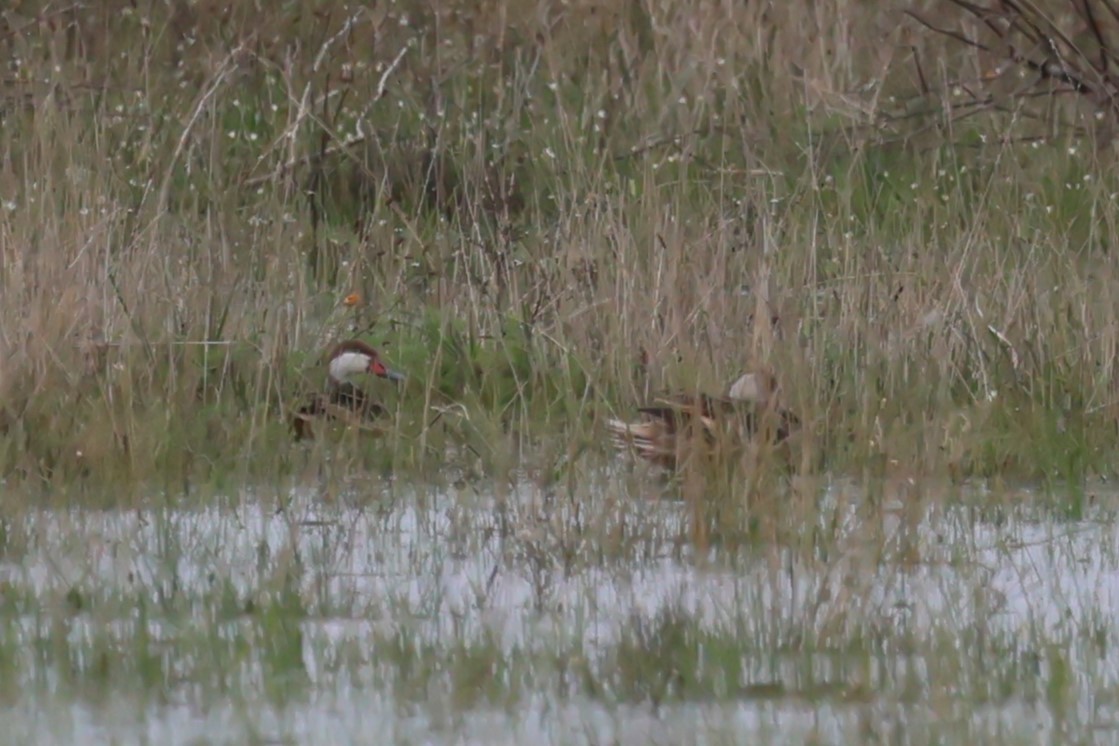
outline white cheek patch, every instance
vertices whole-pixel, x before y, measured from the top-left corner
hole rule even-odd
[[[355,352],[344,352],[333,359],[330,363],[329,369],[331,377],[338,381],[344,381],[351,376],[363,373],[368,370],[370,360],[367,355]]]
[[[765,405],[770,395],[764,389],[758,375],[754,373],[747,373],[739,378],[731,387],[728,393],[729,398],[744,401]]]

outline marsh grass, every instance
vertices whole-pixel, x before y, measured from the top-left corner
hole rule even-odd
[[[974,509],[952,505],[936,494],[916,495],[890,511],[868,511],[865,501],[831,489],[824,507],[859,519],[816,517],[816,529],[838,522],[826,547],[802,554],[802,542],[769,543],[683,562],[663,556],[596,557],[585,549],[563,559],[564,541],[610,546],[593,532],[612,532],[611,521],[665,528],[686,523],[686,505],[615,503],[593,486],[545,516],[543,495],[527,484],[520,495],[473,496],[470,486],[435,497],[410,488],[384,509],[301,495],[281,512],[256,499],[232,507],[166,506],[124,511],[35,510],[9,522],[9,549],[23,545],[18,564],[5,557],[0,614],[0,667],[12,674],[11,702],[42,698],[113,712],[114,702],[126,697],[143,715],[121,717],[150,724],[173,722],[175,707],[237,709],[226,734],[257,728],[294,735],[297,724],[269,722],[273,711],[310,713],[327,706],[326,719],[346,718],[345,733],[360,733],[352,708],[374,708],[385,729],[414,721],[434,738],[474,731],[471,717],[494,717],[506,728],[520,722],[526,709],[558,731],[548,740],[561,741],[605,712],[618,731],[638,726],[646,713],[656,717],[655,730],[679,728],[698,707],[709,729],[731,710],[725,731],[776,742],[802,726],[853,739],[860,728],[895,728],[920,743],[975,738],[1015,743],[1020,728],[1008,725],[1028,702],[1025,729],[1035,733],[1034,717],[1061,720],[1044,728],[1085,734],[1100,726],[1084,705],[1114,683],[1105,661],[1115,614],[1097,586],[1115,574],[1114,517],[1092,510],[1083,518],[1057,519],[1043,506],[1003,504],[973,493]],[[744,724],[743,711],[763,722]]]
[[[503,480],[525,466],[545,485],[578,480],[604,452],[601,419],[627,412],[656,389],[718,390],[745,366],[772,364],[807,430],[784,467],[758,458],[749,470],[681,475],[681,493],[696,504],[696,539],[734,524],[759,528],[782,480],[828,470],[877,478],[994,476],[1065,481],[1112,472],[1117,324],[1112,262],[1116,184],[1106,143],[1055,128],[1043,142],[1013,139],[1024,123],[1013,109],[955,119],[951,100],[920,99],[908,48],[937,63],[945,85],[974,71],[978,61],[880,8],[849,3],[732,7],[698,0],[668,5],[399,4],[383,7],[304,3],[259,18],[248,2],[211,14],[202,7],[107,3],[57,10],[27,2],[4,16],[0,195],[0,470],[9,486],[36,485],[56,495],[116,489],[123,500],[155,487],[206,491],[271,476],[340,474],[351,467],[440,479],[444,472]],[[369,339],[411,377],[398,391],[371,383],[393,412],[392,435],[370,443],[338,433],[310,447],[291,444],[286,419],[301,395],[320,386],[325,343],[354,333]],[[1080,107],[1053,100],[1054,122],[1085,117]],[[930,112],[911,121],[891,116],[916,102]],[[339,298],[356,290],[365,300],[358,309],[339,309]]]

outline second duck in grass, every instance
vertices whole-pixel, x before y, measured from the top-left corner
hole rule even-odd
[[[338,344],[332,349],[328,361],[328,373],[327,388],[325,392],[312,395],[293,417],[292,427],[297,440],[314,436],[313,423],[317,421],[332,420],[363,426],[387,413],[385,408],[370,397],[350,380],[354,376],[367,373],[394,381],[405,380],[405,375],[386,366],[381,359],[377,350],[360,340],[348,340]]]
[[[781,443],[800,427],[798,418],[779,404],[777,379],[769,372],[751,372],[743,375],[731,384],[726,395],[690,394],[665,395],[638,409],[642,419],[632,422],[612,419],[607,421],[607,427],[616,445],[623,449],[632,450],[642,457],[667,468],[676,468],[687,455],[699,450],[712,451],[723,445],[740,446],[751,441]]]

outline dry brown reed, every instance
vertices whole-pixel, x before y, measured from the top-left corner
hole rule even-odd
[[[975,70],[975,59],[892,9],[858,2],[727,3],[716,1],[544,4],[520,2],[355,4],[309,2],[261,13],[257,3],[86,4],[23,3],[1,16],[0,53],[7,63],[0,102],[0,467],[10,479],[196,480],[232,472],[242,476],[282,473],[290,455],[283,413],[301,387],[317,384],[316,360],[325,340],[358,328],[414,374],[397,414],[403,439],[391,448],[396,467],[441,467],[451,446],[502,472],[517,464],[508,454],[543,447],[542,470],[567,467],[597,441],[601,419],[666,386],[716,390],[743,367],[773,365],[807,427],[796,470],[840,469],[866,474],[993,474],[1070,477],[1109,469],[1119,334],[1110,253],[1116,234],[1108,150],[1086,128],[1020,143],[1021,110],[990,108],[963,119],[953,116],[950,85]],[[337,309],[338,299],[357,290],[368,300],[359,319]],[[1084,108],[1053,100],[1052,115]]]

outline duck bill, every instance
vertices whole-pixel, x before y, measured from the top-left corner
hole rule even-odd
[[[394,381],[404,381],[407,377],[402,373],[389,368],[378,360],[374,362],[370,369],[373,374]]]

